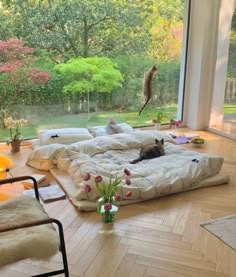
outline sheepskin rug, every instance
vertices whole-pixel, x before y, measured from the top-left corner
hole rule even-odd
[[[58,252],[60,243],[59,236],[57,232],[52,224],[48,224],[37,226],[0,233],[0,268],[4,266],[27,258],[41,260],[47,260]],[[19,196],[21,197],[14,198],[5,202],[0,203],[0,230],[9,226],[17,224],[28,223],[34,221],[48,218],[48,216],[39,202],[34,198],[30,196]]]

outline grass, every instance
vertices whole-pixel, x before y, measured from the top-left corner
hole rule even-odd
[[[137,111],[111,112],[90,113],[89,116],[87,113],[79,114],[67,114],[54,116],[50,115],[45,115],[38,117],[32,115],[29,125],[21,128],[21,134],[26,138],[33,138],[37,137],[37,130],[55,128],[85,127],[85,128],[89,127],[102,125],[106,125],[110,118],[114,118],[119,123],[125,122],[129,124],[134,127],[136,127],[148,125],[152,125],[151,118],[158,112],[163,112],[166,116],[166,122],[169,122],[169,118],[176,118],[177,108],[178,107],[174,106],[173,107],[161,108],[148,108],[139,116]],[[0,128],[0,141],[5,141],[9,136],[9,130],[7,129]]]
[[[224,106],[224,114],[236,114],[236,105],[232,105],[226,104]]]
[[[72,114],[56,115],[58,116],[48,114],[43,116],[38,117],[32,116],[32,120],[31,120],[29,125],[21,128],[22,135],[26,138],[33,138],[37,137],[37,130],[43,129],[58,128],[83,127],[89,127],[93,126],[106,125],[110,118],[115,118],[118,123],[125,122],[129,124],[134,127],[138,127],[148,125],[153,125],[151,118],[157,114],[158,112],[162,112],[167,119],[162,123],[168,123],[171,118],[176,118],[177,110],[177,106],[171,106],[169,107],[163,107],[159,108],[149,107],[144,110],[140,116],[138,115],[138,111],[111,112],[92,113],[89,115],[85,113],[81,114]],[[229,114],[236,113],[236,105],[224,105],[224,113]],[[0,141],[5,141],[9,136],[9,130],[7,129],[0,128]]]

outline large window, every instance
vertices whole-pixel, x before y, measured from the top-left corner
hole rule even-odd
[[[225,90],[224,105],[224,110],[223,108],[224,115],[223,120],[227,129],[227,124],[228,126],[228,131],[232,134],[236,135],[236,11],[234,8],[234,13],[232,19],[230,34],[230,39],[229,50],[227,68],[227,73]]]
[[[168,123],[172,118],[177,120],[179,88],[183,89],[180,76],[184,71],[181,67],[181,62],[186,60],[180,57],[186,54],[182,52],[185,4],[185,0],[125,1],[105,1],[89,0],[79,1],[73,0],[67,1],[58,0],[54,1],[2,1],[0,8],[0,18],[1,22],[0,35],[0,114],[1,123],[6,116],[29,119],[29,125],[23,128],[22,134],[29,138],[36,137],[38,130],[48,128],[75,127],[86,127],[98,125],[106,125],[110,118],[114,118],[118,122],[126,122],[135,127],[153,124],[152,120],[158,112],[162,113],[164,118],[162,123]],[[152,78],[152,98],[139,116],[139,112],[144,104],[143,87],[144,74],[155,64],[159,72]],[[3,123],[0,129],[0,140],[4,141],[8,135]]]
[[[218,38],[217,53],[215,77],[213,100],[212,101],[212,107],[210,121],[210,129],[231,138],[236,138],[236,21],[235,0],[222,0],[219,12]]]

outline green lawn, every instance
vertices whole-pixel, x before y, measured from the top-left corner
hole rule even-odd
[[[129,124],[134,127],[137,127],[152,124],[151,119],[157,112],[163,112],[166,116],[166,124],[170,118],[176,118],[177,107],[176,107],[160,108],[148,108],[139,116],[137,111],[113,112],[108,112],[92,113],[89,115],[85,113],[81,114],[69,114],[56,116],[48,115],[42,116],[37,119],[32,119],[29,125],[21,128],[21,134],[26,138],[32,138],[37,137],[37,130],[41,129],[58,128],[81,127],[89,127],[93,126],[106,125],[109,119],[112,118],[116,119],[116,121],[120,123],[125,122]],[[7,129],[0,128],[0,141],[5,141],[8,136],[9,138],[9,130]]]
[[[80,127],[88,127],[102,125],[106,125],[110,118],[115,118],[119,123],[124,122],[129,124],[134,127],[136,127],[148,125],[152,125],[151,118],[156,115],[157,112],[161,112],[165,115],[166,119],[164,123],[168,123],[171,118],[176,118],[177,108],[176,106],[170,106],[172,107],[156,108],[150,107],[144,110],[142,114],[139,116],[137,111],[113,112],[90,113],[89,117],[86,113],[82,114],[70,114],[58,116],[46,115],[37,119],[32,120],[29,125],[21,128],[22,135],[26,138],[32,138],[37,137],[37,130],[42,129],[57,128]],[[236,105],[225,105],[224,110],[225,114],[229,114],[236,113]],[[0,141],[5,141],[9,135],[9,130],[4,129],[0,127]]]
[[[230,105],[226,104],[228,105],[224,105],[224,114],[236,114],[236,105]]]

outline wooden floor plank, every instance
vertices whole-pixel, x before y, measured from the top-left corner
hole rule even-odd
[[[121,238],[117,236],[113,236],[108,238],[104,244],[103,248],[101,250],[98,254],[96,258],[91,264],[89,268],[84,275],[86,277],[92,277],[96,272],[96,276],[101,277],[105,275],[107,272],[107,276],[113,276],[108,274],[111,269],[113,272],[114,268],[110,268],[110,259],[112,259],[112,256]],[[119,263],[120,264],[121,259],[117,261],[117,268]],[[125,249],[126,252],[126,248],[122,246],[122,249]]]
[[[167,270],[160,269],[158,268],[148,267],[146,273],[145,277],[146,276],[160,277],[158,276],[166,277],[186,277],[188,276],[180,273],[179,273]]]
[[[119,266],[116,271],[115,274],[116,277],[126,277],[130,276],[132,270],[135,264],[136,258],[137,260],[137,255],[129,254],[125,254],[127,255],[124,255]],[[126,249],[127,251],[127,248]]]
[[[236,251],[232,249],[229,251],[231,251],[230,256],[230,277],[235,277],[236,275]]]
[[[230,274],[230,259],[231,249],[221,241],[219,242],[220,246],[221,247],[218,247],[216,262],[216,272],[220,272],[226,274]]]
[[[194,206],[192,206],[185,224],[183,232],[182,241],[184,242],[193,243],[194,240],[197,234],[197,231],[199,227],[200,211],[202,210],[198,207]]]
[[[219,239],[209,232],[207,232],[206,234],[205,232],[206,242],[204,250],[204,260],[207,261],[215,263],[217,262],[217,256],[218,250],[220,246]]]
[[[133,265],[135,266],[133,266],[131,271],[129,275],[129,277],[143,277],[147,269],[147,267],[145,266],[140,265],[136,264]],[[117,275],[116,277],[118,277]]]
[[[128,238],[141,241],[144,242],[149,242],[153,244],[157,244],[160,245],[173,247],[183,249],[187,249],[191,250],[193,244],[177,240],[162,238],[161,236],[155,236],[148,234],[141,234],[134,232],[128,232],[118,228],[115,228],[114,232],[124,238]]]
[[[142,256],[150,259],[154,258],[156,259],[160,259],[164,261],[169,261],[176,264],[188,266],[193,268],[209,270],[210,271],[215,271],[215,264],[210,262],[206,262],[202,260],[198,260],[181,256],[178,255],[178,253],[172,254],[174,253],[167,253],[156,250],[144,250],[139,248],[133,247],[129,247],[127,251],[129,253]]]
[[[143,248],[144,251],[152,251],[153,253],[156,251],[159,253],[163,253],[177,255],[180,257],[184,257],[193,259],[194,260],[202,260],[203,258],[203,254],[201,253],[196,252],[178,248],[171,247],[153,243],[146,242],[134,239],[127,238],[123,237],[120,242],[120,243],[130,247],[134,246],[135,247],[140,249],[141,252]]]
[[[221,273],[216,273],[215,271],[211,271],[197,268],[193,268],[188,266],[174,263],[168,262],[158,259],[153,260],[141,257],[139,257],[136,262],[138,264],[143,265],[154,268],[159,268],[161,269],[179,273],[191,277],[225,277],[229,276]]]

